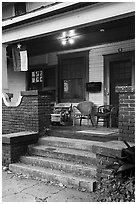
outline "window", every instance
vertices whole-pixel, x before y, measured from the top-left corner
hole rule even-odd
[[[15,6],[15,15],[18,16],[23,14],[26,13],[26,3],[24,2],[19,2],[21,3],[17,3],[13,6]]]
[[[61,60],[60,69],[60,75],[61,81],[60,79],[61,84],[60,84],[61,100],[82,100],[84,99],[84,91],[85,83],[86,71],[85,58],[82,56],[77,56],[75,57],[65,58]]]
[[[38,69],[37,67],[35,68],[32,69],[32,67],[28,73],[29,73],[29,90],[42,90],[43,76],[42,66],[41,68],[39,67]]]

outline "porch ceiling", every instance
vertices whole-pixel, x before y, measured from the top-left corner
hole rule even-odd
[[[76,36],[74,44],[70,45],[69,44],[64,46],[62,45],[60,40],[58,39],[60,38],[63,31],[61,31],[45,36],[22,42],[20,43],[25,43],[26,46],[28,51],[29,56],[33,56],[43,54],[50,52],[54,52],[66,50],[74,49],[92,46],[99,44],[107,43],[112,42],[131,39],[135,38],[135,15],[128,17],[120,19],[108,21],[109,22],[98,22],[94,25],[86,25],[83,27],[69,28],[71,29],[75,29]],[[104,32],[99,31],[104,28]]]

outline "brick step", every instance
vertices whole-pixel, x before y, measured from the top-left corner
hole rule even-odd
[[[96,167],[92,165],[88,165],[84,166],[85,165],[76,164],[72,162],[64,161],[58,159],[46,158],[35,156],[22,156],[20,159],[21,162],[26,164],[30,164],[34,166],[40,166],[45,168],[49,168],[59,170],[66,172],[72,173],[78,175],[82,175],[94,178],[96,177]]]
[[[61,183],[67,187],[72,187],[77,189],[80,190],[84,189],[88,191],[89,192],[93,192],[96,187],[96,181],[97,180],[82,176],[77,176],[69,173],[58,171],[60,170],[52,170],[48,168],[46,169],[42,167],[37,166],[33,166],[26,164],[20,163],[10,164],[9,167],[10,170],[15,173],[21,173],[25,175],[29,176],[33,178],[37,178],[46,179],[46,181],[51,181],[57,183]]]
[[[92,165],[96,164],[96,154],[93,153],[88,151],[72,149],[59,147],[50,146],[42,145],[30,145],[29,148],[29,152],[31,155],[35,155],[40,156],[54,158],[68,161],[72,161],[76,163],[79,163]]]
[[[43,137],[39,138],[38,144],[43,145],[58,147],[67,148],[77,149],[81,150],[90,151],[92,152],[92,149],[93,145],[100,145],[101,143],[102,142],[93,141],[89,141],[77,139],[63,138],[51,136],[49,137]]]

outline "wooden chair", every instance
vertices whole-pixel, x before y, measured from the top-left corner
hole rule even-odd
[[[102,106],[99,106],[97,112],[96,111],[95,115],[97,118],[96,128],[98,125],[98,123],[104,121],[102,122],[106,123],[107,128],[108,127],[111,127],[112,125],[112,117],[116,116],[116,111],[117,113],[116,109],[117,111],[116,107],[115,107],[112,105],[106,105]]]
[[[90,119],[93,126],[95,126],[95,122],[94,117],[95,109],[94,111],[95,107],[95,106],[93,102],[87,101],[83,101],[85,102],[80,102],[77,106],[73,106],[73,125],[74,127],[75,119],[80,119],[80,127],[82,123],[82,119],[88,119],[88,120]]]

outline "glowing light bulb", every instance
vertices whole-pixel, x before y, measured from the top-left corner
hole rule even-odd
[[[66,45],[67,42],[66,39],[63,39],[62,41],[62,45]]]
[[[100,29],[100,32],[104,32],[105,30],[104,29]]]
[[[63,36],[65,39],[66,35],[66,33],[65,30],[62,34],[62,38]]]
[[[73,44],[74,43],[74,39],[73,38],[69,38],[68,40],[70,44]]]
[[[75,30],[70,30],[69,32],[69,36],[71,36],[75,35]]]

